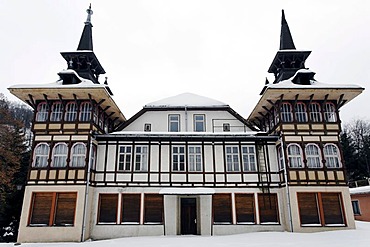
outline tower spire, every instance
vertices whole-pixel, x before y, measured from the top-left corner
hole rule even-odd
[[[93,13],[92,9],[91,8],[91,3],[86,11],[88,15],[87,16],[87,17],[83,31],[77,50],[93,50],[92,33],[92,28],[93,26],[91,22],[91,16]]]
[[[286,49],[294,50],[296,49],[294,44],[290,30],[287,22],[285,18],[285,14],[283,9],[282,11],[281,29],[280,40],[280,50],[288,50]]]

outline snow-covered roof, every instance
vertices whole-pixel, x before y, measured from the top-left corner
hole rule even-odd
[[[265,132],[250,131],[242,132],[156,132],[136,131],[120,131],[111,133],[109,134],[113,135],[125,135],[140,136],[165,136],[163,135],[170,136],[243,136],[252,136],[265,133]]]
[[[212,107],[229,107],[229,105],[219,101],[206,97],[190,93],[185,93],[170,97],[157,101],[149,103],[144,106],[144,108],[162,108],[183,107],[207,107],[205,108]]]
[[[365,186],[353,188],[348,189],[350,190],[350,194],[366,194],[370,193],[370,185],[369,186]]]

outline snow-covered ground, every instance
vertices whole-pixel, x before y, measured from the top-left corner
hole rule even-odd
[[[220,247],[226,246],[235,247],[249,247],[260,246],[288,247],[292,246],[297,247],[328,247],[332,246],[339,247],[347,247],[351,246],[356,247],[370,247],[370,222],[366,222],[356,221],[357,230],[352,230],[332,231],[316,233],[299,233],[277,232],[268,232],[241,234],[237,235],[207,237],[199,236],[171,236],[149,237],[136,237],[110,240],[79,243],[47,243],[21,244],[21,246],[34,247],[64,247],[68,246],[77,247],[119,247],[124,246],[147,247],[207,247],[205,246]],[[11,243],[2,243],[0,247],[9,247],[14,245]]]

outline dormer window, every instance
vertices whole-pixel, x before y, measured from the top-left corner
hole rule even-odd
[[[203,115],[194,115],[194,131],[197,132],[204,132],[205,130],[205,115],[201,114]]]
[[[180,130],[180,115],[176,114],[171,114],[168,116],[168,120],[169,132],[179,132]]]

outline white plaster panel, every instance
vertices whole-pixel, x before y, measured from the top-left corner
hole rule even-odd
[[[186,182],[186,174],[172,174],[172,182]]]
[[[115,171],[116,169],[116,145],[110,145],[108,146],[107,161],[107,165],[106,170],[109,171]]]
[[[157,145],[152,145],[151,148],[150,166],[150,170],[153,171],[157,172],[159,171],[159,167],[158,163],[159,159],[158,154],[159,156],[159,146]]]
[[[189,182],[202,182],[203,180],[203,175],[201,174],[189,174],[188,177]]]
[[[98,145],[97,149],[97,153],[96,170],[99,171],[104,171],[105,155],[106,149],[106,145]]]
[[[225,182],[225,178],[224,175],[220,174],[217,174],[216,177],[216,182]]]
[[[117,174],[117,181],[123,182],[127,182],[131,181],[131,174],[127,174],[126,173],[122,174]]]
[[[224,172],[224,162],[223,151],[223,147],[220,145],[215,145],[215,156],[216,168],[216,172]]]
[[[239,182],[243,181],[241,179],[241,175],[239,174],[227,174],[227,181],[230,182]]]
[[[164,145],[162,146],[161,161],[161,171],[164,172],[168,172],[170,171],[170,167],[169,152],[169,145]]]
[[[134,172],[133,177],[133,181],[136,182],[147,182],[148,180],[148,175],[147,173],[139,174],[135,174]]]
[[[213,161],[212,146],[210,145],[205,145],[204,148],[204,171],[207,172],[212,172],[213,170]]]
[[[52,137],[51,139],[51,136],[41,136],[37,135],[36,137],[35,135],[35,141],[51,141]]]

